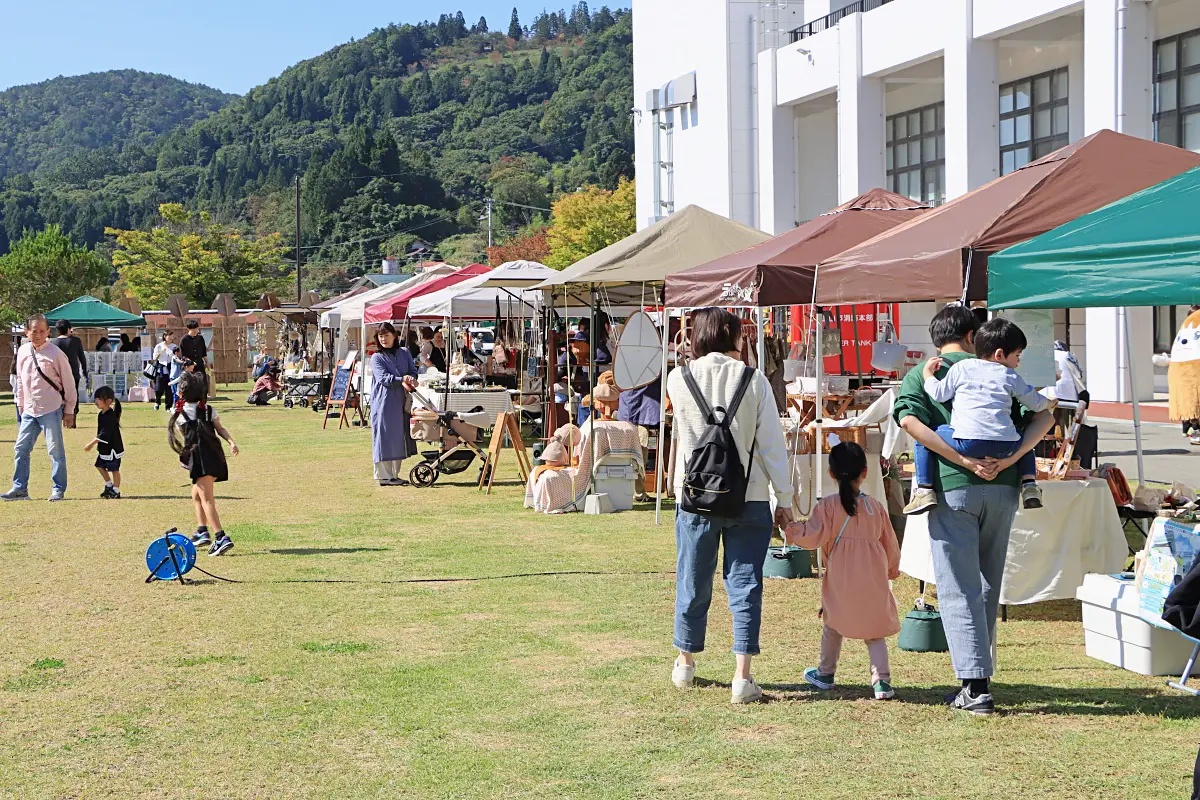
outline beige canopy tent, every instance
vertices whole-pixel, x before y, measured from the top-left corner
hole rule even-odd
[[[669,275],[708,263],[714,259],[751,247],[770,238],[768,234],[690,204],[680,211],[579,261],[536,287],[546,290],[551,296],[553,307],[597,307],[602,303],[610,307],[660,305],[665,278]],[[659,468],[657,481],[656,524],[661,513],[663,469]],[[664,336],[662,372],[665,378],[668,347]],[[595,326],[591,326],[591,352],[596,352]],[[658,442],[663,442],[664,422],[660,418]],[[666,382],[664,378],[660,401],[665,408]]]
[[[589,305],[583,294],[591,286],[597,287],[609,304],[617,305],[658,304],[659,289],[668,275],[709,262],[716,258],[750,247],[768,239],[770,235],[690,204],[682,210],[577,262],[537,287],[549,290],[558,298],[578,294],[581,305]],[[562,299],[555,301],[555,306],[562,307]]]

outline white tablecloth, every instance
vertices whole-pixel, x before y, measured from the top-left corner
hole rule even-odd
[[[418,393],[432,403],[437,410],[464,412],[482,406],[483,410],[491,415],[493,423],[497,414],[504,412],[513,412],[515,408],[507,391],[456,391],[452,393],[439,393],[427,388],[419,388]]]
[[[1093,479],[1076,481],[1042,481],[1044,509],[1018,510],[1011,535],[1000,598],[1001,604],[1018,605],[1057,599],[1073,599],[1086,574],[1119,572],[1124,566],[1128,549],[1111,493],[1105,480]],[[929,514],[908,517],[901,554],[901,571],[919,580],[935,583],[929,540]]]

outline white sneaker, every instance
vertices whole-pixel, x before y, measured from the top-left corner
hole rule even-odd
[[[57,488],[53,488],[51,493],[49,497],[49,502],[56,502],[61,501],[65,499],[65,491]]]
[[[736,679],[732,682],[731,704],[750,704],[762,700],[763,692],[752,677],[746,680]]]
[[[671,679],[673,684],[680,689],[687,689],[693,686],[696,667],[695,663],[687,665],[676,662],[673,666]]]
[[[1021,496],[1023,503],[1023,508],[1028,509],[1038,509],[1043,507],[1042,496],[1042,490],[1038,484],[1034,482],[1022,484],[1021,492]]]

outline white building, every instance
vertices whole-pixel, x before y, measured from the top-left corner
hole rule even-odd
[[[1200,151],[1200,0],[731,0],[637,0],[634,9],[634,60],[638,221],[643,226],[691,202],[771,233],[781,233],[868,189],[881,186],[923,200],[943,203],[1076,139],[1107,128]],[[1058,312],[1059,334],[1083,360],[1094,399],[1127,401],[1124,338],[1116,309]],[[1167,349],[1182,317],[1182,308],[1129,309],[1139,397],[1151,400],[1154,389],[1150,352]],[[901,310],[902,341],[929,349],[924,327],[935,307],[918,303]]]

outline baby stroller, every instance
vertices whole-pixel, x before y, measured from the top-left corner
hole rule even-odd
[[[415,441],[439,444],[439,449],[426,451],[420,454],[425,459],[414,466],[409,475],[410,484],[421,489],[433,486],[441,474],[459,474],[466,470],[478,456],[482,462],[481,470],[487,468],[488,456],[483,447],[483,429],[490,421],[488,412],[476,411],[466,412],[438,411],[430,405],[429,401],[414,392],[410,395],[422,407],[413,409],[411,426]]]

